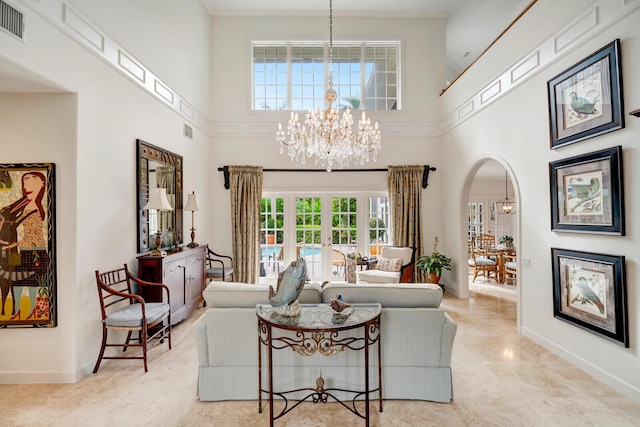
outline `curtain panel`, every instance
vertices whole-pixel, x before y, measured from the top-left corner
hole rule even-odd
[[[392,238],[392,244],[397,246],[416,247],[416,258],[423,253],[423,235],[421,214],[422,210],[422,181],[424,166],[418,165],[403,165],[401,166],[388,166],[388,186],[391,208]],[[414,282],[421,283],[426,282],[426,274],[421,270],[414,269]]]
[[[263,168],[256,166],[229,166],[229,174],[231,205],[232,237],[233,242],[234,280],[245,283],[257,283],[259,275],[260,247],[260,207],[262,194]]]

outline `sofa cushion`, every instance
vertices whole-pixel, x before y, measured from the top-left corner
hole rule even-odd
[[[269,285],[250,284],[235,282],[230,282],[212,281],[203,292],[203,296],[208,307],[227,308],[253,308],[258,304],[269,304]],[[306,283],[300,295],[299,300],[300,304],[316,304],[321,302],[321,295],[322,289],[320,285],[316,283]]]
[[[375,269],[370,269],[357,272],[357,280],[362,282],[363,281],[369,283],[380,283],[384,284],[395,283],[400,283],[400,272],[391,272]]]
[[[353,283],[328,283],[322,290],[322,303],[328,303],[337,295],[342,295],[343,300],[348,303],[380,303],[383,307],[392,308],[438,308],[442,300],[443,294],[442,289],[438,285],[422,283],[416,284],[354,284]]]
[[[402,258],[386,258],[380,257],[375,265],[375,269],[383,271],[392,272],[400,272],[402,265]]]

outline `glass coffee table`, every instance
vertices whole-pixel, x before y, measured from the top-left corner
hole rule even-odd
[[[380,339],[381,333],[380,324],[381,304],[354,304],[341,313],[334,312],[329,304],[301,305],[301,315],[294,317],[286,317],[276,314],[270,304],[258,304],[256,308],[258,323],[258,372],[259,412],[262,412],[262,393],[267,393],[269,397],[270,425],[277,419],[283,416],[305,401],[309,400],[314,403],[326,403],[331,399],[338,402],[365,421],[365,425],[369,426],[370,418],[369,402],[371,393],[378,392],[379,402],[379,411],[382,412],[382,379]],[[302,356],[310,356],[316,353],[326,356],[333,356],[345,350],[362,351],[364,359],[365,379],[364,390],[352,390],[325,388],[322,376],[317,378],[314,387],[282,391],[273,391],[273,350],[289,349]],[[369,348],[377,343],[378,356],[378,388],[371,389],[369,374]],[[262,350],[263,346],[267,349],[268,388],[263,388],[262,379]],[[309,393],[290,407],[286,394],[309,391]],[[284,409],[279,413],[274,415],[274,394],[284,400]],[[349,405],[335,396],[335,390],[354,395]],[[366,413],[362,414],[356,407],[356,399],[364,397]],[[351,334],[341,337],[341,333],[348,330],[361,330],[361,334]],[[285,331],[294,331],[293,335]]]

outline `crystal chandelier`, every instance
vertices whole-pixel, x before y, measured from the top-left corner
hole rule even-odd
[[[377,160],[377,150],[381,148],[381,136],[377,121],[373,127],[363,111],[356,131],[352,130],[354,120],[349,107],[345,110],[341,118],[337,108],[333,106],[338,94],[333,90],[332,65],[333,19],[332,0],[329,0],[329,65],[328,88],[325,92],[325,103],[326,109],[309,110],[305,117],[304,122],[300,124],[298,114],[292,111],[287,127],[286,132],[279,123],[276,139],[280,144],[280,155],[284,152],[285,145],[291,159],[305,164],[308,158],[315,158],[315,163],[326,167],[330,172],[334,164],[341,168],[349,166],[352,161],[356,164],[362,165],[366,162]]]

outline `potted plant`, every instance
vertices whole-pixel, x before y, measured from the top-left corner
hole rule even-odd
[[[513,249],[513,237],[509,235],[504,235],[499,239],[499,243],[503,245],[508,249]]]
[[[438,238],[434,238],[433,250],[430,255],[423,255],[419,256],[415,267],[426,272],[430,283],[439,284],[442,272],[442,270],[446,270],[451,271],[451,259],[438,251]]]

